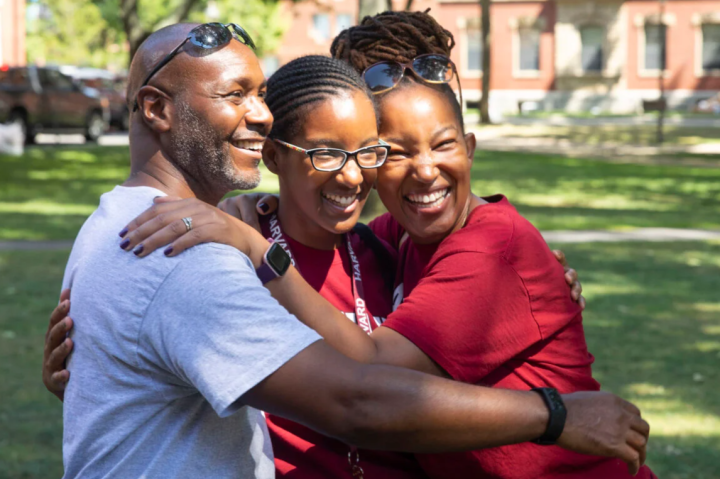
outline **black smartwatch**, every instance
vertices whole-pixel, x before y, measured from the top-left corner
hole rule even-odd
[[[562,433],[564,428],[567,415],[567,411],[560,395],[556,389],[552,388],[534,388],[533,391],[541,395],[548,409],[549,417],[547,427],[544,434],[531,442],[541,445],[555,445]]]
[[[263,263],[256,269],[256,273],[260,280],[264,284],[276,278],[284,275],[290,267],[292,261],[288,253],[283,249],[281,245],[277,243],[273,243],[266,252],[263,258]]]

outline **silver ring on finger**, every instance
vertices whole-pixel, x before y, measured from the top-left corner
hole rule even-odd
[[[191,231],[193,227],[192,222],[192,218],[190,217],[184,217],[186,218],[182,218],[183,223],[184,223],[186,228],[186,232],[190,232]]]

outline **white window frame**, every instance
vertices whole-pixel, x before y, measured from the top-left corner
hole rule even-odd
[[[591,23],[585,23],[577,26],[577,32],[580,43],[580,55],[579,59],[580,63],[578,68],[582,76],[592,77],[595,76],[602,76],[606,71],[608,47],[607,35],[607,29],[604,25],[590,22]],[[583,47],[582,38],[582,30],[586,28],[599,28],[602,30],[601,53],[601,68],[598,70],[586,70],[582,63],[582,51]]]
[[[634,22],[638,39],[637,58],[638,76],[642,78],[657,78],[660,74],[660,69],[647,69],[645,66],[646,40],[646,35],[645,28],[646,24],[655,25],[665,24],[666,37],[665,35],[666,51],[665,68],[662,75],[666,78],[669,78],[670,72],[668,68],[669,61],[668,48],[669,44],[668,40],[670,28],[676,24],[675,14],[665,13],[661,19],[659,14],[643,15],[639,14],[635,16]]]
[[[330,12],[323,11],[319,11],[312,14],[310,20],[310,28],[312,33],[311,36],[317,44],[324,44],[330,41],[333,37],[332,33],[333,27],[333,20]],[[327,16],[328,26],[328,34],[327,38],[316,28],[315,23],[315,17],[322,15]]]
[[[692,18],[691,22],[695,31],[695,50],[694,54],[695,60],[694,62],[695,78],[711,77],[720,77],[720,69],[712,69],[708,70],[704,69],[702,64],[703,48],[703,36],[702,29],[703,25],[712,24],[720,24],[720,10],[703,14],[695,13]]]
[[[509,23],[512,34],[512,66],[513,64],[512,74],[513,78],[520,79],[531,79],[540,78],[542,69],[542,35],[545,29],[546,23],[544,17],[514,17],[510,19]],[[524,29],[535,29],[539,32],[538,47],[538,70],[520,70],[520,31]]]
[[[481,33],[481,17],[461,17],[457,19],[457,24],[460,31],[460,52],[461,56],[460,61],[460,74],[462,78],[477,79],[483,77],[482,64],[479,70],[471,70],[467,61],[469,48],[469,37],[468,32],[473,31],[477,31]]]
[[[351,27],[355,25],[354,18],[353,14],[346,12],[337,12],[334,16],[334,26],[335,36],[337,36],[342,30],[339,25],[338,17],[342,15],[347,16],[350,18],[350,23],[349,27]]]

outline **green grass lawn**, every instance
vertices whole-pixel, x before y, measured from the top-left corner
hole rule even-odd
[[[589,347],[596,357],[595,374],[606,389],[620,394],[639,405],[653,427],[648,462],[661,479],[717,479],[720,468],[720,391],[718,387],[720,350],[720,243],[689,242],[685,243],[634,243],[562,245],[572,265],[579,270],[588,300],[585,323]],[[0,302],[3,306],[0,320],[0,478],[45,478],[61,476],[61,437],[62,409],[60,403],[42,387],[40,372],[43,337],[48,316],[56,301],[68,252],[6,252],[0,252]]]
[[[662,479],[717,479],[720,465],[720,372],[720,242],[561,245],[573,266],[579,270],[589,302],[585,324],[590,349],[596,356],[595,373],[605,387],[638,403],[653,426],[649,463]],[[622,164],[541,155],[480,151],[473,166],[473,191],[482,195],[505,193],[521,212],[542,229],[620,229],[650,226],[708,228],[720,229],[720,169]],[[42,388],[40,363],[47,316],[55,304],[68,252],[51,251],[0,251],[0,479],[57,477],[61,475],[61,404]],[[95,209],[100,195],[122,181],[128,173],[127,147],[67,147],[31,147],[22,158],[0,156],[0,239],[72,239],[87,216]],[[265,170],[261,191],[277,191],[277,180]],[[383,208],[377,199],[367,210],[366,220]]]
[[[473,190],[479,194],[504,193],[532,221],[541,229],[625,228],[650,226],[720,228],[720,169],[709,169],[667,166],[623,165],[604,162],[530,154],[479,151],[473,167]],[[126,147],[69,147],[32,147],[21,157],[0,156],[0,240],[23,239],[73,239],[86,217],[96,208],[100,195],[122,181],[127,176],[129,169]],[[277,179],[266,170],[260,191],[277,192]],[[383,209],[378,201],[368,207],[366,219]]]

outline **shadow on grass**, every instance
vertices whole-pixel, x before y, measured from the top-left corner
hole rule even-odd
[[[641,243],[561,245],[573,267],[578,269],[588,300],[584,323],[589,347],[596,357],[594,372],[605,388],[638,403],[653,428],[649,463],[661,478],[715,479],[720,468],[720,396],[718,363],[720,358],[720,244],[687,242],[653,244]]]

